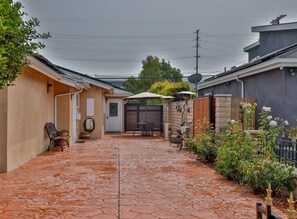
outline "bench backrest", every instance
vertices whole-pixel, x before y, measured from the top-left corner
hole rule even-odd
[[[58,133],[56,129],[54,124],[52,123],[47,123],[45,126],[45,128],[50,139],[52,139],[56,137],[57,137]]]

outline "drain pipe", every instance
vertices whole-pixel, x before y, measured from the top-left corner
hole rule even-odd
[[[244,81],[238,79],[240,78],[237,76],[236,75],[236,79],[240,84],[241,82],[241,98],[244,98],[245,97],[244,90]]]
[[[71,92],[64,93],[55,95],[54,100],[54,119],[55,125],[57,128],[57,98],[63,96],[75,94],[78,94],[82,92],[83,90],[83,89],[82,87],[79,91]]]

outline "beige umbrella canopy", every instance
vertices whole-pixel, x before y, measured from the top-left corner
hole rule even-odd
[[[130,100],[141,99],[159,99],[165,97],[162,95],[157,94],[153,93],[147,92],[143,92],[141,93],[127,97],[126,99]]]

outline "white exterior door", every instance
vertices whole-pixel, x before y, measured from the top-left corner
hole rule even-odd
[[[106,110],[106,132],[122,132],[122,100],[118,99],[109,99],[108,101],[107,99]]]

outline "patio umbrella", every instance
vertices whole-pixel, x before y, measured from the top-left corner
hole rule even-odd
[[[163,95],[156,94],[154,93],[147,92],[143,92],[141,93],[127,97],[126,99],[130,100],[139,99],[159,99],[163,97]]]
[[[161,97],[161,99],[170,100],[170,99],[174,99],[176,97],[170,96],[165,96]]]

